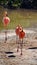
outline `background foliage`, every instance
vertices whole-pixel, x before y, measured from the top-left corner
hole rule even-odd
[[[32,9],[30,8],[35,9],[37,9],[37,0],[0,0],[0,5],[1,5],[5,6],[3,7],[12,8],[10,9],[19,7],[22,8],[27,8]]]

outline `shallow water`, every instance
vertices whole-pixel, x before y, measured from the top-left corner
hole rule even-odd
[[[2,25],[1,21],[2,23],[3,13],[5,10],[8,11],[8,16],[10,17],[11,21],[10,25],[8,27],[12,29],[13,28],[14,28],[19,24],[23,25],[22,26],[27,28],[28,27],[37,28],[37,10],[32,10],[22,9],[12,10],[5,8],[4,8],[0,6],[0,30],[1,28],[4,29],[3,27],[3,23]]]

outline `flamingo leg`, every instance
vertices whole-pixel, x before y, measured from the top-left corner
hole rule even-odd
[[[22,38],[21,47],[21,54],[19,55],[22,55],[22,51],[23,45],[23,40]]]
[[[5,44],[7,40],[7,31],[5,31]]]

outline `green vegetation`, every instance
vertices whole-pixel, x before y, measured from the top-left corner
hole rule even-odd
[[[19,7],[22,8],[33,9],[37,9],[37,0],[0,0],[0,4],[3,5],[3,6],[11,9]],[[16,5],[17,5],[17,6],[16,7]]]

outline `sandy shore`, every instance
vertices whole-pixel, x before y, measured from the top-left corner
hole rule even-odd
[[[37,39],[35,39],[28,37],[30,38],[26,37],[24,40],[23,49],[23,55],[21,57],[20,53],[20,49],[19,47],[19,52],[17,54],[17,47],[16,40],[13,39],[15,38],[11,38],[11,40],[7,40],[7,42],[5,44],[4,41],[0,42],[0,65],[37,65],[37,49],[29,49],[27,48],[37,47]],[[4,53],[7,52],[14,52],[10,54],[8,54]],[[7,57],[11,55],[12,55],[15,57]]]
[[[30,47],[34,47],[32,46],[33,44],[30,46],[28,43],[23,46],[23,55],[21,57],[20,52],[20,48],[18,54],[17,52],[17,47],[16,43],[12,43],[12,40],[11,43],[0,43],[0,65],[37,65],[37,49],[27,49]],[[4,52],[14,52],[11,54],[7,54]],[[16,57],[7,57],[10,55],[14,55]],[[15,42],[15,41],[14,40],[14,42]],[[35,45],[35,44],[34,43],[34,45]]]

